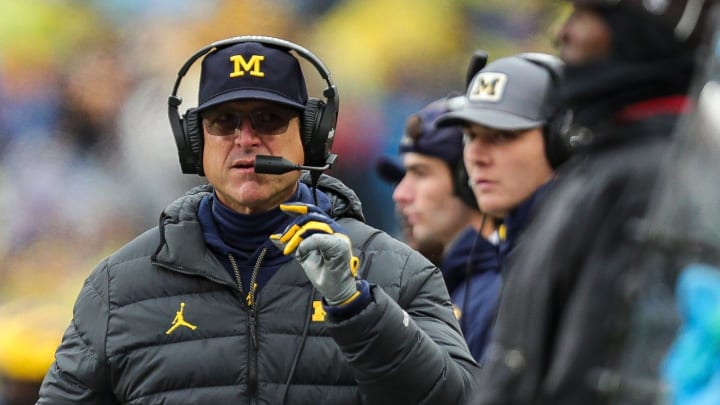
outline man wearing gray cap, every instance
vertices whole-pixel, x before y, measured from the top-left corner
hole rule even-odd
[[[557,86],[561,76],[562,63],[556,58],[546,54],[526,53],[499,59],[487,65],[474,76],[467,90],[465,106],[461,109],[440,116],[436,121],[437,126],[462,125],[464,129],[464,160],[472,189],[482,211],[503,219],[503,224],[500,229],[500,252],[505,259],[514,249],[522,232],[545,193],[549,190],[554,173],[553,168],[561,162],[557,157],[547,155],[545,127],[555,111],[557,103]]]

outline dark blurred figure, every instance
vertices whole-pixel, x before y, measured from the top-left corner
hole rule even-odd
[[[689,90],[699,51],[697,35],[705,10],[712,2],[677,1],[659,2],[585,0],[573,1],[574,11],[558,34],[558,46],[567,66],[562,94],[565,112],[556,116],[550,126],[553,146],[574,152],[574,157],[559,170],[559,182],[527,232],[527,239],[512,264],[502,297],[495,332],[489,347],[477,404],[635,404],[658,403],[667,393],[658,376],[660,364],[678,327],[672,297],[672,287],[683,258],[671,250],[655,255],[642,229],[662,163],[669,159],[676,126],[693,106]],[[646,3],[655,9],[644,9]]]
[[[710,30],[705,37],[706,57],[694,83],[692,94],[697,94],[697,108],[679,129],[673,159],[664,164],[661,180],[654,191],[655,198],[644,223],[645,239],[653,242],[657,249],[664,249],[673,257],[680,255],[687,257],[688,266],[680,267],[674,292],[680,323],[675,339],[662,364],[663,382],[667,388],[669,402],[675,405],[715,405],[720,400],[720,332],[720,265],[720,211],[717,206],[720,201],[720,188],[717,184],[717,177],[707,174],[720,172],[720,101],[720,7],[716,5],[706,25]],[[641,333],[650,328],[641,328]]]

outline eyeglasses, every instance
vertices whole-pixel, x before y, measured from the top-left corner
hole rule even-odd
[[[289,125],[290,120],[298,116],[298,112],[274,108],[272,109],[259,109],[248,112],[232,111],[232,110],[213,112],[209,112],[203,115],[203,124],[206,131],[210,134],[216,136],[229,136],[234,134],[236,129],[240,128],[245,117],[249,119],[253,130],[259,135],[277,135],[286,131]]]

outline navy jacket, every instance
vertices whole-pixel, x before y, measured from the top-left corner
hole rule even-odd
[[[457,239],[445,254],[441,268],[461,325],[462,330],[471,352],[474,358],[479,361],[484,351],[496,311],[502,284],[500,276],[500,268],[497,247],[488,241],[472,228],[468,227]]]

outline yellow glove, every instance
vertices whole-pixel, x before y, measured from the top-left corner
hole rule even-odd
[[[274,234],[269,237],[277,247],[286,255],[293,253],[303,268],[309,280],[322,295],[329,305],[337,305],[349,302],[359,295],[355,278],[359,264],[359,259],[352,255],[351,244],[349,239],[340,225],[314,205],[298,203],[280,205],[282,211],[295,217],[292,223],[286,227],[282,234]]]

